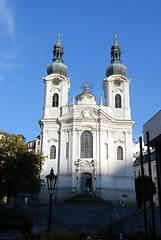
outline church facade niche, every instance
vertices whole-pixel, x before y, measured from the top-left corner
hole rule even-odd
[[[58,176],[56,187],[57,199],[66,199],[72,196],[72,188],[76,194],[95,194],[105,199],[123,199],[126,195],[125,201],[135,201],[135,191],[133,169],[132,142],[132,128],[134,123],[131,119],[131,113],[129,95],[129,88],[130,80],[126,75],[127,69],[121,62],[121,54],[120,47],[117,42],[117,37],[115,36],[114,44],[111,48],[111,63],[106,70],[106,77],[103,81],[103,87],[105,99],[105,104],[102,103],[102,96],[98,105],[96,102],[96,97],[90,93],[91,84],[85,82],[81,93],[72,99],[72,103],[68,103],[68,93],[70,89],[70,80],[67,76],[68,72],[67,66],[63,62],[63,47],[60,42],[60,36],[58,36],[58,41],[54,47],[53,56],[53,63],[48,66],[47,71],[48,75],[43,79],[45,87],[43,114],[42,118],[39,122],[41,129],[41,150],[46,158],[41,174],[43,180],[53,166],[54,171]],[[47,185],[41,192],[40,197],[48,197],[47,192]]]

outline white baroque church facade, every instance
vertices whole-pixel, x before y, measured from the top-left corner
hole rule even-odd
[[[82,194],[89,193],[95,194],[105,199],[121,199],[127,201],[135,201],[135,192],[133,168],[132,139],[132,128],[134,123],[131,119],[131,113],[129,97],[129,89],[130,79],[126,77],[127,68],[121,64],[121,54],[120,47],[117,42],[117,36],[115,36],[114,44],[111,48],[111,65],[107,66],[106,77],[103,81],[103,87],[105,99],[105,105],[103,105],[101,97],[98,105],[94,97],[89,90],[88,82],[84,84],[84,88],[81,94],[72,99],[72,103],[68,104],[68,93],[70,89],[70,80],[67,76],[68,71],[67,67],[63,62],[63,47],[60,42],[60,37],[58,34],[58,39],[53,51],[53,63],[47,67],[47,71],[48,75],[43,79],[45,87],[43,114],[42,118],[39,122],[41,129],[41,151],[46,158],[41,175],[42,180],[50,173],[50,169],[54,168],[54,173],[58,175],[56,187],[57,196],[60,198],[66,198],[71,197],[73,188],[76,194]],[[47,187],[42,190],[42,196],[46,195],[47,191]]]

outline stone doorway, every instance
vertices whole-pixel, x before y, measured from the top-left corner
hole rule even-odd
[[[82,174],[81,175],[81,194],[91,194],[92,192],[92,174],[88,173],[84,173]]]

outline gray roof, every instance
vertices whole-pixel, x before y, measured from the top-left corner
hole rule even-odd
[[[140,156],[134,161],[134,167],[137,166],[141,165],[141,161]],[[143,156],[143,164],[148,163],[148,156],[147,151]],[[150,154],[151,160],[151,161],[155,161],[155,152],[153,149]]]
[[[106,72],[106,77],[110,76],[114,74],[126,76],[127,70],[127,69],[123,64],[119,63],[113,63],[107,67]]]

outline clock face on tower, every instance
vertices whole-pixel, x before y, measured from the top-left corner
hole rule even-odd
[[[114,85],[117,86],[121,86],[122,82],[119,78],[116,78],[113,82]]]
[[[61,81],[59,78],[55,78],[52,80],[52,84],[55,85],[59,85]]]

